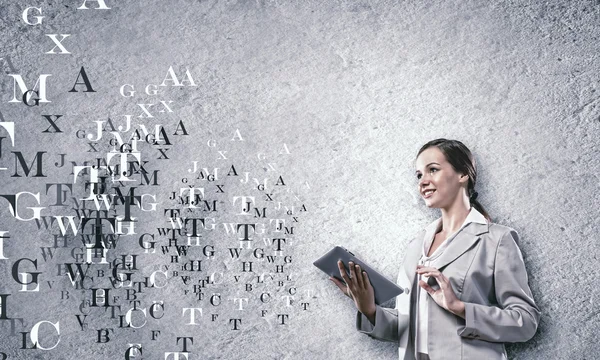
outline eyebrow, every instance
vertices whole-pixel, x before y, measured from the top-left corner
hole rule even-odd
[[[426,168],[432,164],[436,164],[439,165],[441,164],[434,162],[432,162],[430,163],[425,166]],[[415,173],[417,173],[420,171],[418,170],[417,169]]]

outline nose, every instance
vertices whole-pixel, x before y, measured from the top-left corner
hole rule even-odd
[[[424,187],[427,183],[428,185],[429,180],[426,174],[422,175],[418,182],[418,184],[420,189]]]

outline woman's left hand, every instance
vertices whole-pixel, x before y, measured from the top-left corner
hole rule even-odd
[[[433,276],[439,285],[439,289],[435,290],[424,281],[419,279],[419,286],[429,293],[433,299],[438,305],[454,314],[464,318],[464,303],[458,299],[453,290],[448,278],[437,269],[433,267],[428,267],[421,265],[417,265],[416,273],[429,277]]]

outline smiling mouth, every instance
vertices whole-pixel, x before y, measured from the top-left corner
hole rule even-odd
[[[435,190],[428,190],[423,193],[423,198],[428,198],[432,196],[432,194],[437,190],[433,189]]]

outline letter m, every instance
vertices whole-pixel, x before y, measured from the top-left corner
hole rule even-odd
[[[41,74],[38,78],[33,88],[29,89],[20,74],[7,74],[13,78],[13,99],[8,102],[22,102],[17,97],[17,85],[21,93],[21,99],[23,94],[30,90],[35,90],[39,87],[38,95],[41,103],[52,102],[46,99],[46,78],[52,75],[50,74]],[[32,95],[30,92],[26,100],[29,101]]]
[[[47,177],[43,173],[43,155],[47,151],[40,151],[42,152],[37,152],[30,165],[28,166],[21,152],[12,152],[15,156],[15,173],[10,177],[22,177],[19,173],[19,166],[21,167],[27,178],[33,167],[34,163],[36,164],[36,174],[32,177]]]

